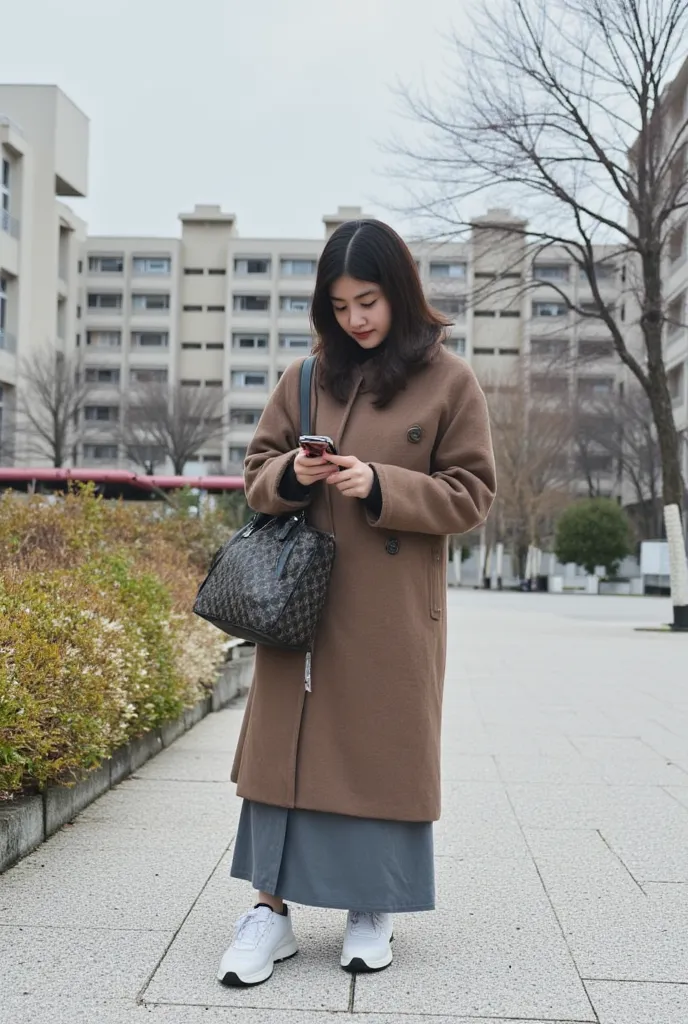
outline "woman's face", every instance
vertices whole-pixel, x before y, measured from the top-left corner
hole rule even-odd
[[[330,297],[336,318],[341,328],[364,349],[374,349],[384,341],[390,329],[392,319],[390,306],[379,285],[372,282],[361,281],[345,275],[336,280],[330,290]]]

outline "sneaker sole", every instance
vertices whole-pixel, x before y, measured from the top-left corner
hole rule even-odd
[[[387,957],[379,961],[375,961],[368,963],[359,957],[354,957],[346,964],[343,959],[340,962],[343,969],[349,973],[373,973],[381,971],[385,969],[391,965],[393,961],[393,954],[391,948]],[[390,939],[390,944],[393,940],[393,935]]]
[[[264,983],[272,976],[275,964],[281,963],[293,958],[298,953],[298,949],[294,948],[290,945],[286,949],[279,951],[279,955],[269,962],[263,970],[247,977],[242,978],[235,972],[228,972],[221,978],[217,976],[221,984],[227,987],[235,987],[239,988],[250,987]]]

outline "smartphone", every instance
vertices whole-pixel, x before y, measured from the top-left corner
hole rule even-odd
[[[336,447],[333,441],[330,437],[322,435],[303,435],[299,437],[299,444],[305,451],[308,457],[321,457],[326,453],[336,455],[337,453]]]

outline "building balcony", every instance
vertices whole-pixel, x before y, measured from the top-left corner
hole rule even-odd
[[[16,353],[17,343],[15,335],[4,330],[5,329],[0,329],[0,348],[10,353]]]

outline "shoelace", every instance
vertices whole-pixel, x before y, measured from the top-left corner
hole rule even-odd
[[[354,910],[351,914],[351,932],[368,933],[372,930],[376,935],[380,933],[382,929],[382,915],[378,913],[365,913]]]
[[[255,948],[260,942],[270,921],[269,911],[264,908],[253,908],[238,919],[235,926],[235,932],[234,945]]]

